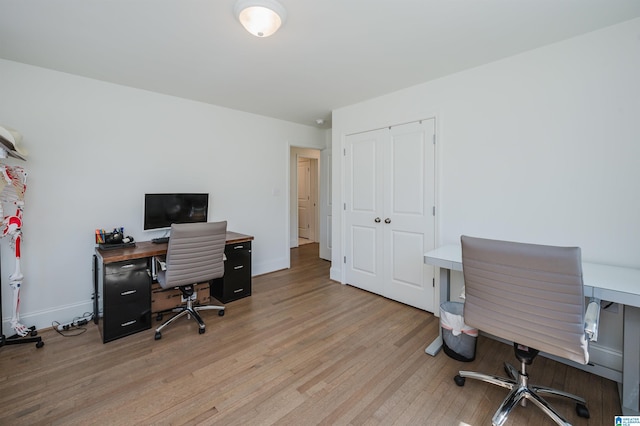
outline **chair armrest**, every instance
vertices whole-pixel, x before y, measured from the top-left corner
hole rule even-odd
[[[166,271],[166,257],[164,256],[156,256],[154,257],[156,264],[157,270]]]
[[[591,298],[588,303],[585,315],[585,334],[589,341],[593,342],[597,341],[598,335],[598,330],[600,314],[600,300],[595,298]]]

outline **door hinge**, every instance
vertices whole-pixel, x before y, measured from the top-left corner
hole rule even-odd
[[[346,256],[344,256],[343,259],[343,263],[347,264],[346,263]]]
[[[434,146],[436,143],[436,136],[437,135],[433,134],[432,139]]]
[[[432,278],[432,287],[436,288],[435,287],[435,278]]]
[[[344,148],[343,151],[343,156],[346,156],[346,148]]]
[[[436,214],[436,208],[434,205],[432,208],[432,215],[435,216]]]
[[[343,208],[343,210],[347,211],[346,210],[346,203],[344,203]]]

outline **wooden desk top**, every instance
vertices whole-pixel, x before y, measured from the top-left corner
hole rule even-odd
[[[168,243],[157,244],[149,241],[136,242],[136,246],[109,250],[102,250],[96,246],[96,255],[103,260],[101,261],[105,264],[134,259],[163,255],[167,252]],[[255,238],[252,236],[230,231],[227,231],[226,244],[233,244],[241,242],[251,241]]]

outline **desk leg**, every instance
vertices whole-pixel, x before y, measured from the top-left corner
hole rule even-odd
[[[640,415],[639,405],[640,397],[640,341],[637,336],[640,336],[640,308],[626,305],[624,309],[623,353],[623,370],[621,403],[623,414],[630,416],[636,416]]]
[[[94,285],[93,302],[93,312],[94,310],[93,320],[95,324],[99,324],[99,303],[98,296],[99,298],[98,273],[98,260],[96,255],[93,255],[93,281]]]
[[[441,304],[449,300],[450,296],[450,269],[440,267],[440,277],[439,302],[438,309]],[[439,334],[434,340],[433,342],[429,344],[425,350],[425,353],[435,357],[442,347],[442,335],[441,329],[438,325]]]

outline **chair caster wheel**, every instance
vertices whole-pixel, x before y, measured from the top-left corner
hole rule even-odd
[[[224,316],[225,312],[225,310],[219,310],[218,313],[219,316]]]
[[[37,336],[38,333],[37,330],[31,330],[30,332],[30,336],[34,337]]]
[[[160,322],[160,320],[161,322],[163,318],[163,314],[162,313],[158,313],[156,316],[156,321]]]
[[[156,332],[154,338],[156,340],[160,340],[162,336],[161,333],[162,332]]]
[[[454,378],[454,382],[459,386],[464,386],[465,382],[465,377],[459,376],[461,375],[456,375]]]
[[[588,409],[585,405],[578,403],[576,405],[576,412],[579,417],[588,418],[586,419],[590,418],[590,414]]]
[[[38,341],[36,344],[36,348],[42,348],[44,346],[44,342],[42,341]]]
[[[199,328],[198,332],[200,333],[198,334],[204,334],[206,330],[205,328]]]

